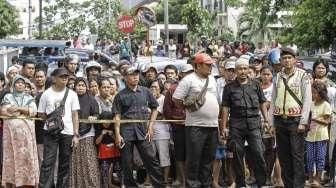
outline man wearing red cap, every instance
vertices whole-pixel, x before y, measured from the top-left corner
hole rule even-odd
[[[215,152],[217,144],[218,131],[218,126],[219,104],[217,99],[216,82],[213,76],[211,76],[212,65],[213,61],[210,56],[204,53],[195,54],[194,63],[195,72],[188,75],[183,79],[180,82],[173,95],[173,100],[176,104],[184,106],[186,109],[186,120],[185,124],[186,128],[186,187],[190,188],[199,187],[211,187],[212,181],[212,163],[215,158]],[[195,106],[189,104],[199,104]],[[193,97],[196,100],[192,100]]]

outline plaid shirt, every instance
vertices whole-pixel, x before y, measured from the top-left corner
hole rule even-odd
[[[121,115],[121,119],[134,119],[145,120],[149,119],[150,113],[150,109],[152,110],[157,108],[158,104],[155,98],[152,94],[149,89],[141,86],[137,86],[136,91],[134,91],[127,87],[119,92],[116,96],[113,103],[113,113]],[[121,125],[121,134],[125,140],[131,141],[136,140],[144,140],[147,130],[146,123],[127,123]]]

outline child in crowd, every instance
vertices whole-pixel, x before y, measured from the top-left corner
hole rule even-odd
[[[249,68],[248,73],[248,77],[251,79],[255,79],[256,77],[256,70],[254,66],[252,65],[250,65]]]
[[[112,124],[103,124],[101,125],[96,126],[95,139],[96,137],[95,142],[98,147],[98,157],[100,165],[102,180],[102,188],[108,188],[109,186],[110,178],[114,178],[111,172],[115,171],[116,172],[119,179],[120,183],[122,183],[121,173],[120,156],[120,152],[118,147],[114,144],[115,142],[115,137]],[[101,116],[100,114],[100,119],[110,119],[111,116],[112,118],[112,113],[110,112],[102,112]]]
[[[271,130],[265,130],[264,134],[263,135],[263,142],[265,147],[265,151],[264,155],[267,169],[266,170],[267,174],[266,181],[266,185],[272,185],[271,177],[274,166],[274,178],[273,185],[277,187],[283,187],[283,183],[281,179],[281,171],[279,163],[277,159],[276,158],[276,146],[275,139]],[[274,72],[272,67],[268,65],[262,67],[260,71],[261,73],[261,87],[262,89],[268,104],[267,106],[268,110],[269,110],[272,97],[273,85],[273,72]]]
[[[322,82],[316,80],[312,85],[312,92],[313,104],[311,108],[312,116],[311,118],[310,129],[308,132],[306,139],[307,161],[307,167],[309,178],[308,186],[316,187],[320,187],[321,177],[325,167],[325,162],[327,151],[327,146],[329,138],[328,131],[328,127],[331,121],[331,114],[332,112],[330,103],[328,102],[327,89],[326,85]],[[316,166],[316,176],[314,176],[314,166]]]

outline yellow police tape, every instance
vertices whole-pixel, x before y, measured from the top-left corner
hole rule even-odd
[[[112,123],[116,123],[116,120],[94,120],[84,119],[80,119],[79,122],[82,123],[88,123],[103,124]],[[16,119],[33,120],[39,120],[43,121],[43,119],[41,118],[32,117],[20,116],[0,116],[0,119]],[[151,120],[146,120],[128,119],[126,120],[120,120],[120,122],[121,124],[126,123],[145,123],[150,121]],[[179,123],[183,123],[186,121],[184,120],[156,120],[153,122],[162,122]]]

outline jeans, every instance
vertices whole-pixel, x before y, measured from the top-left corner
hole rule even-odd
[[[215,153],[218,141],[218,131],[217,127],[212,128],[212,127],[206,128],[208,127],[186,127],[185,131],[186,133],[186,187],[191,188],[210,188],[212,184],[212,164],[215,159]]]
[[[274,124],[276,128],[276,139],[278,147],[278,155],[280,164],[282,171],[282,177],[284,184],[286,188],[303,188],[305,183],[304,151],[305,147],[304,133],[298,133],[297,130],[300,121],[300,117],[294,118],[284,119],[280,117],[274,117]]]
[[[333,181],[335,178],[336,162],[336,144],[334,144],[332,152],[332,156],[329,157],[331,157],[330,170],[330,176],[332,179]]]
[[[148,173],[154,188],[160,188],[164,187],[163,182],[164,182],[163,177],[158,158],[157,157],[156,152],[152,144],[146,140],[129,141],[125,140],[125,146],[121,149],[122,171],[124,179],[125,186],[128,188],[132,188],[137,187],[137,185],[133,177],[132,169],[133,159],[133,147],[136,146],[139,152],[141,158],[143,162]]]
[[[261,129],[257,128],[253,129],[238,129],[234,127],[230,127],[230,132],[231,144],[233,151],[234,158],[233,160],[233,164],[236,177],[236,181],[237,187],[246,187],[245,178],[245,173],[244,156],[250,160],[254,162],[253,168],[255,175],[256,180],[259,187],[265,185],[266,179],[266,164],[264,158],[264,147],[261,134]],[[245,155],[245,149],[244,145],[245,143],[245,139],[248,143],[248,147],[250,155]]]
[[[69,178],[70,164],[72,149],[71,147],[73,135],[68,135],[62,134],[52,135],[45,133],[44,138],[44,145],[43,158],[40,175],[39,187],[44,188],[55,188],[54,179],[54,171],[57,155],[57,150],[59,150],[59,161],[56,188],[65,188],[69,187]]]

